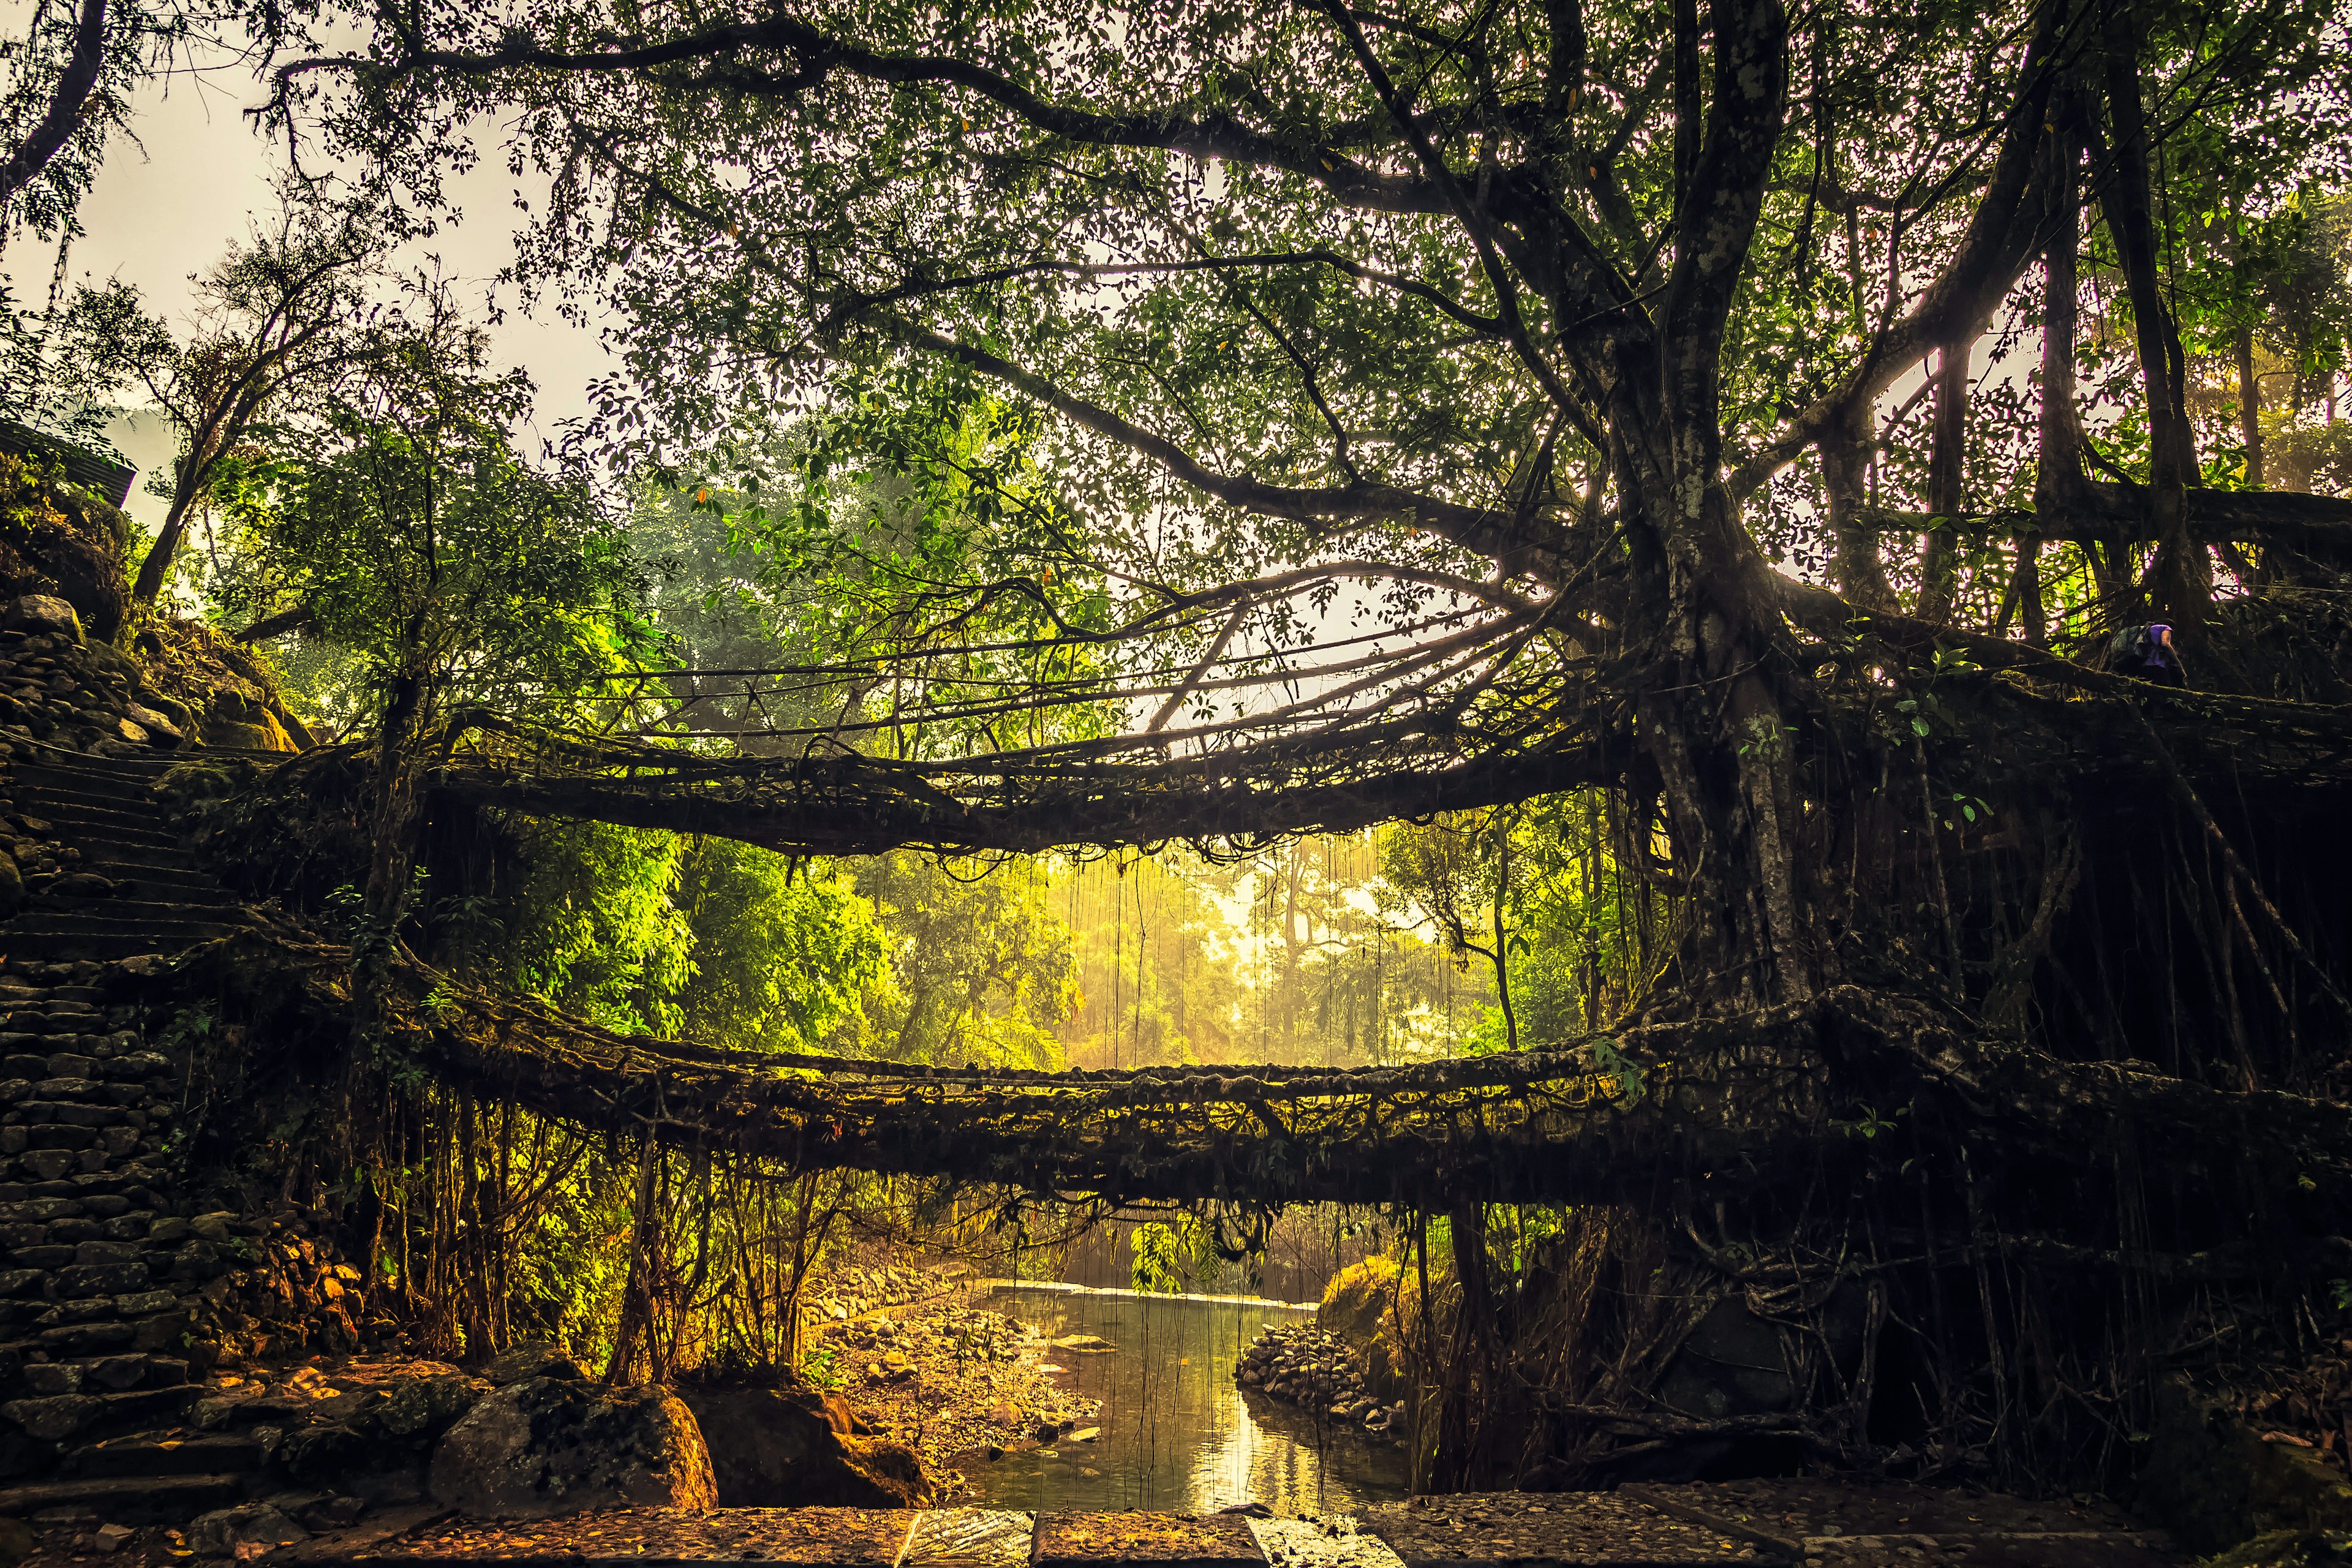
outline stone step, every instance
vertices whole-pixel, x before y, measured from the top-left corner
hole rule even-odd
[[[44,993],[25,998],[0,998],[0,1020],[8,1020],[1,1027],[20,1031],[26,1030],[30,1026],[18,1020],[30,1017],[48,1017],[81,1019],[97,1016],[98,1009],[96,1004],[63,999]],[[76,1027],[64,1032],[83,1032]],[[37,1027],[29,1032],[44,1032]]]
[[[136,837],[152,834],[163,842],[154,848],[162,848],[180,841],[159,826],[151,814],[130,814],[130,810],[100,816],[77,808],[59,812],[37,799],[25,813],[49,823],[49,831],[39,837],[79,848],[93,837]]]
[[[205,1392],[200,1384],[181,1384],[168,1387],[107,1394],[79,1394],[39,1396],[11,1401],[5,1407],[6,1416],[32,1436],[46,1442],[126,1436],[184,1420]],[[26,1342],[54,1352],[56,1348],[38,1338]],[[8,1510],[0,1505],[0,1516]]]
[[[133,874],[120,874],[101,869],[94,872],[116,883],[118,892],[113,900],[90,900],[95,903],[112,903],[152,901],[206,910],[208,919],[210,910],[217,907],[234,905],[241,902],[234,893],[214,882],[167,881]],[[80,868],[88,872],[94,869],[86,864]]]
[[[154,802],[127,795],[120,798],[90,795],[84,792],[36,788],[19,790],[16,797],[19,812],[57,820],[146,825],[152,825],[160,819]]]
[[[246,923],[242,911],[222,909],[232,901],[225,894],[219,899],[194,903],[177,900],[146,900],[119,896],[98,898],[50,895],[37,898],[29,913],[49,912],[101,918],[115,922],[138,922],[143,925],[168,926],[175,922],[234,920],[237,923]]]
[[[118,880],[132,880],[206,889],[220,888],[217,877],[194,866],[193,856],[184,851],[175,853],[158,851],[144,855],[129,855],[98,859],[86,852],[79,868]]]
[[[158,776],[175,764],[179,758],[162,754],[102,757],[78,751],[37,743],[31,750],[24,765],[47,767],[61,771],[112,775],[137,773]]]
[[[198,868],[193,855],[184,847],[99,846],[85,841],[79,845],[84,858],[78,868],[114,879],[149,879],[209,887],[217,885],[217,878]]]
[[[128,827],[110,824],[76,824],[66,818],[43,818],[52,823],[53,836],[81,851],[85,859],[126,858],[124,852],[139,855],[185,850],[180,839],[154,829]]]
[[[126,805],[149,806],[154,803],[153,787],[156,779],[145,774],[119,775],[47,767],[20,765],[10,772],[9,791],[22,802],[26,799],[67,800],[120,807]]]
[[[11,772],[14,789],[46,794],[52,792],[75,792],[110,801],[131,799],[149,802],[159,774],[53,764],[43,761],[20,763]]]
[[[104,934],[83,931],[49,932],[18,931],[0,924],[0,958],[23,962],[53,963],[82,961],[107,962],[146,956],[168,957],[207,937],[187,938],[131,933]]]
[[[131,919],[71,910],[32,909],[16,917],[4,930],[10,936],[49,935],[126,936],[151,935],[160,942],[175,941],[181,944],[216,938],[250,925],[244,917],[193,919],[177,915]]]
[[[63,1461],[62,1473],[73,1479],[93,1479],[241,1474],[262,1468],[267,1459],[262,1444],[250,1436],[208,1434],[182,1437],[161,1432],[146,1432],[70,1449]]]
[[[45,986],[0,982],[0,1010],[38,1012],[60,1010],[56,1005],[62,1005],[62,1010],[73,1011],[90,1007],[105,1000],[97,988],[89,986]]]
[[[52,1509],[69,1508],[95,1512],[100,1521],[128,1525],[184,1523],[195,1515],[241,1500],[247,1487],[243,1475],[194,1475],[50,1480],[0,1489],[0,1515],[21,1518]]]
[[[43,1045],[26,1046],[26,1041],[47,1042],[68,1037],[110,1033],[100,1014],[76,1015],[20,1009],[0,1016],[0,1039],[11,1051],[43,1050]],[[60,1044],[53,1048],[60,1051],[70,1048]]]

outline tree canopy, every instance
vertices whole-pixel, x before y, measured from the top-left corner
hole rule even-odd
[[[888,701],[826,727],[839,742],[897,758],[989,752],[1009,778],[1045,754],[1013,733],[1039,707],[1110,702],[1140,780],[1160,753],[1220,779],[1138,834],[1234,831],[1233,795],[1333,786],[1378,797],[1386,773],[1469,776],[1533,753],[1578,758],[1419,803],[1475,806],[1583,778],[1649,781],[1699,909],[1700,971],[1750,996],[1809,991],[1836,971],[1800,844],[1810,806],[1799,763],[1870,700],[1870,668],[1925,669],[1970,631],[2094,639],[2141,612],[2200,647],[2213,613],[2213,542],[2284,552],[2344,516],[2230,501],[2248,460],[2190,363],[2252,310],[2344,168],[2342,17],[2325,5],[1783,7],[1727,4],[1360,8],[1198,4],[1156,12],[933,8],[663,13],[592,5],[384,14],[369,52],[289,58],[275,74],[277,123],[426,189],[487,112],[516,127],[509,154],[554,181],[520,275],[618,309],[630,377],[608,389],[604,432],[668,461],[689,460],[757,392],[884,450],[893,469],[988,497],[1000,550],[905,571],[928,615],[894,626]],[[933,417],[909,440],[908,409],[1013,408],[1036,461],[998,462]],[[2334,364],[2340,305],[2317,289],[2310,324],[2264,331],[2309,365]],[[1108,831],[1064,771],[1025,785],[1074,837]],[[968,635],[982,607],[1020,602],[1053,624],[1004,647]],[[1878,537],[1908,523],[1918,559],[1888,563]],[[1885,428],[1884,396],[1910,377],[1921,389]],[[2087,540],[2040,580],[2045,542]],[[1923,400],[1934,428],[1889,458]],[[1064,680],[1052,661],[1080,650],[1093,664]],[[2041,366],[2014,352],[2038,328]]]

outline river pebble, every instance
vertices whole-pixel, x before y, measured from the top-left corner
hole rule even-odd
[[[1047,1342],[1033,1329],[1001,1314],[957,1305],[933,1305],[834,1323],[810,1338],[806,1363],[814,1381],[845,1394],[865,1429],[913,1447],[929,1468],[944,1471],[950,1493],[961,1483],[949,1461],[968,1465],[990,1452],[1052,1444],[1095,1415],[1099,1402],[1070,1394],[1044,1370]]]
[[[1298,1405],[1329,1420],[1349,1423],[1379,1434],[1403,1421],[1403,1403],[1385,1404],[1366,1389],[1360,1366],[1351,1347],[1342,1338],[1310,1325],[1269,1326],[1244,1352],[1234,1371],[1235,1381],[1243,1386]]]

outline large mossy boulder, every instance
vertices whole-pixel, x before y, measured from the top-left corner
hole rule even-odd
[[[2200,1554],[2216,1553],[2273,1534],[2281,1543],[2352,1531],[2352,1488],[2312,1449],[2268,1440],[2233,1413],[2202,1395],[2183,1380],[2173,1379],[2159,1390],[2154,1426],[2137,1477],[2136,1510],[2170,1531],[2183,1547]]]
[[[45,457],[0,450],[0,597],[27,595],[54,597],[71,605],[92,637],[110,640],[123,625],[131,604],[130,586],[124,563],[131,531],[126,515],[106,500],[70,481]]]
[[[84,641],[82,626],[75,606],[61,597],[50,595],[27,593],[14,597],[0,611],[0,630],[49,636],[77,646]]]
[[[292,752],[302,749],[274,709],[267,703],[226,688],[214,693],[213,705],[201,723],[199,734],[205,745],[257,752]]]
[[[913,1452],[898,1444],[854,1438],[846,1408],[808,1388],[688,1390],[682,1396],[694,1413],[710,1451],[719,1507],[836,1506],[874,1509],[922,1507],[930,1500],[931,1489]]]
[[[1385,1404],[1407,1396],[1409,1388],[1403,1344],[1396,1321],[1400,1310],[1410,1315],[1418,1313],[1418,1282],[1391,1259],[1375,1255],[1349,1267],[1331,1278],[1317,1313],[1317,1326],[1349,1342],[1359,1352],[1366,1391]]]
[[[544,1517],[596,1509],[637,1506],[704,1510],[718,1505],[709,1452],[693,1415],[681,1400],[661,1388],[609,1389],[582,1381],[541,1377],[512,1384],[481,1400],[443,1436],[431,1462],[430,1489],[436,1501],[471,1516],[495,1518]]]

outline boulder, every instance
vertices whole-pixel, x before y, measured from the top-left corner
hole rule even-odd
[[[240,1558],[257,1555],[310,1539],[310,1532],[268,1504],[251,1504],[202,1514],[188,1527],[184,1538],[190,1550],[204,1556]]]
[[[1329,1282],[1316,1316],[1317,1326],[1343,1339],[1357,1350],[1365,1387],[1377,1397],[1393,1402],[1412,1386],[1403,1337],[1399,1329],[1400,1313],[1409,1322],[1418,1314],[1418,1281],[1405,1275],[1395,1261],[1375,1256],[1345,1268]]]
[[[129,608],[130,596],[121,560],[96,542],[62,531],[46,531],[37,547],[44,569],[57,586],[58,596],[78,611],[81,621],[97,639],[110,639],[120,629]]]
[[[438,1437],[471,1410],[490,1392],[487,1382],[451,1372],[440,1375],[404,1378],[367,1416],[373,1429],[394,1438]]]
[[[224,689],[215,691],[211,705],[199,728],[199,738],[206,745],[258,751],[293,752],[300,748],[271,706],[233,689]]]
[[[1380,1333],[1397,1295],[1402,1269],[1393,1260],[1376,1255],[1343,1268],[1329,1280],[1316,1314],[1317,1326],[1360,1346],[1368,1343]]]
[[[1670,1408],[1710,1419],[1778,1413],[1791,1408],[1799,1396],[1779,1326],[1752,1313],[1738,1297],[1724,1297],[1692,1329],[1666,1369],[1657,1396]]]
[[[578,1381],[586,1375],[565,1350],[551,1342],[535,1342],[514,1346],[495,1357],[485,1370],[484,1376],[493,1387],[502,1387],[532,1378],[545,1377]]]
[[[2140,1456],[2134,1508],[2171,1532],[2183,1547],[2201,1556],[2283,1531],[2293,1535],[2352,1532],[2352,1487],[2315,1450],[2273,1440],[2177,1375],[2158,1385],[2151,1434]]]
[[[642,1506],[706,1510],[717,1506],[710,1457],[692,1413],[677,1398],[658,1388],[613,1390],[578,1381],[534,1377],[487,1395],[450,1428],[433,1455],[430,1489],[436,1501],[476,1517],[541,1517],[602,1508]]]
[[[193,711],[184,702],[150,689],[142,688],[139,693],[139,703],[165,721],[160,726],[151,723],[142,715],[138,705],[131,709],[131,716],[150,728],[167,728],[174,736],[182,734],[195,722]]]
[[[184,738],[177,724],[159,710],[133,701],[127,706],[126,713],[129,720],[152,735],[161,737],[173,744]]]
[[[266,711],[257,723],[226,720],[208,720],[202,728],[201,738],[209,746],[251,751],[291,752],[298,750],[289,734]]]
[[[43,634],[62,637],[78,645],[83,640],[80,621],[72,605],[61,598],[44,595],[22,595],[9,603],[0,613],[0,630],[13,630],[33,635]]]
[[[930,1489],[912,1451],[892,1443],[860,1440],[847,1435],[850,1420],[845,1407],[807,1388],[770,1389],[688,1390],[682,1396],[692,1410],[710,1450],[719,1504],[723,1507],[833,1506],[872,1509],[922,1507],[930,1500]]]

